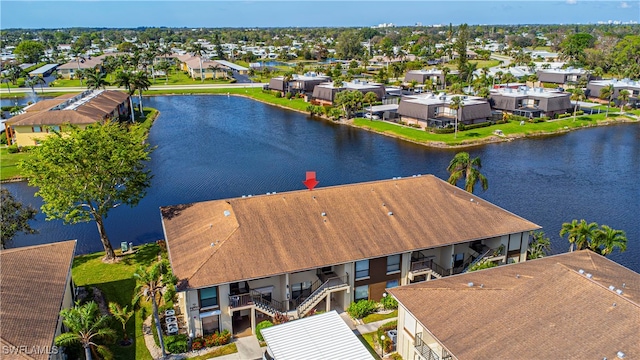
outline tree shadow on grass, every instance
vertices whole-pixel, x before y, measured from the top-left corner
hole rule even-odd
[[[77,267],[82,265],[90,261],[92,261],[98,258],[101,258],[105,256],[105,252],[96,252],[98,253],[94,253],[85,255],[80,255],[74,258],[73,263],[73,267]]]
[[[473,133],[467,133],[466,132],[465,137],[479,137],[480,135],[480,134],[476,132],[471,132]]]

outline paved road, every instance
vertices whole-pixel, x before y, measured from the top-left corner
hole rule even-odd
[[[168,90],[191,89],[205,89],[230,88],[264,87],[265,83],[235,83],[233,84],[206,84],[184,85],[152,85],[148,90]],[[59,92],[78,92],[86,90],[88,89],[85,87],[51,87],[42,89],[44,93]],[[21,88],[11,89],[10,92],[6,88],[0,88],[0,94],[9,97],[15,93],[22,93],[31,92],[31,88]],[[124,89],[108,85],[107,90],[122,90]],[[41,95],[41,90],[37,89],[36,93]]]

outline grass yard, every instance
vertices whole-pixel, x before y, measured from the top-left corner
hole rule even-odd
[[[226,84],[230,83],[230,80],[220,79],[205,79],[204,82],[199,78],[193,79],[182,71],[178,70],[178,71],[175,70],[170,72],[169,77],[167,82],[164,76],[156,76],[155,82],[151,77],[150,79],[152,86],[173,85],[187,85],[210,84]]]
[[[358,337],[358,338],[363,344],[374,358],[375,359],[381,359],[380,354],[377,353],[374,349],[375,349],[374,342],[374,337],[376,336],[376,332],[371,332],[373,333],[368,333],[356,336]]]
[[[481,69],[487,67],[494,67],[499,65],[501,63],[497,60],[470,60],[469,62],[473,63],[477,63],[477,69]]]
[[[10,154],[6,146],[0,148],[0,181],[8,180],[12,178],[20,177],[20,173],[17,165],[21,161],[30,155],[27,153],[18,153]],[[0,136],[5,136],[4,132]]]
[[[149,267],[156,259],[160,248],[156,243],[139,246],[136,253],[123,256],[118,263],[106,264],[101,261],[104,256],[104,252],[78,256],[74,259],[72,267],[72,277],[77,286],[97,287],[104,293],[106,301],[117,302],[123,306],[131,304],[133,298],[136,285],[133,274],[139,266]],[[142,307],[136,310],[135,316],[127,323],[127,331],[129,336],[133,341],[132,345],[124,347],[117,344],[109,345],[116,359],[135,359],[139,360],[152,359],[150,354],[144,342],[142,330],[143,314],[151,314],[151,305],[145,302]],[[119,339],[122,338],[122,330],[117,327]],[[115,252],[118,256],[119,249]]]
[[[463,131],[459,131],[456,139],[453,134],[433,134],[426,131],[380,121],[371,121],[367,119],[359,118],[354,120],[354,125],[379,132],[393,135],[413,141],[423,143],[438,142],[453,146],[458,145],[468,145],[476,142],[481,143],[483,139],[494,137],[493,131],[499,129],[508,137],[529,136],[539,134],[552,133],[574,128],[580,128],[588,126],[593,126],[597,123],[605,120],[605,113],[599,114],[578,116],[575,122],[572,117],[563,119],[538,123],[537,124],[529,123],[522,125],[515,121],[505,124],[496,124],[491,126]],[[609,116],[606,121],[616,121],[616,118]],[[628,119],[628,116],[622,119]]]
[[[398,310],[395,310],[387,314],[381,314],[377,313],[371,314],[363,318],[362,320],[365,324],[373,322],[397,317],[398,315]]]

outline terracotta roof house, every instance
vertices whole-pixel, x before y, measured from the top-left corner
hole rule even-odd
[[[284,77],[282,76],[275,77],[270,80],[268,87],[270,90],[274,90],[284,92],[288,91],[294,93],[312,94],[315,86],[326,82],[330,82],[331,80],[330,76],[313,73],[306,73],[303,75],[294,74],[288,84],[288,86],[284,84]]]
[[[383,84],[357,80],[350,82],[342,82],[342,84],[336,84],[332,82],[319,84],[314,87],[312,97],[314,102],[325,105],[332,105],[335,95],[339,92],[347,90],[349,91],[356,90],[365,94],[368,92],[372,92],[376,94],[378,99],[379,100],[385,97],[385,88]]]
[[[621,90],[627,90],[630,96],[628,102],[633,105],[639,102],[640,96],[640,80],[620,79],[622,80],[612,79],[607,79],[605,80],[592,80],[587,85],[586,95],[590,97],[600,98],[600,92],[603,87],[613,84],[614,88],[614,93],[612,99],[619,105],[617,98]]]
[[[121,115],[126,116],[130,113],[129,96],[125,92],[106,90],[88,90],[79,94],[66,94],[53,99],[43,100],[24,108],[24,113],[14,116],[5,122],[7,139],[9,144],[15,144],[19,146],[29,146],[38,145],[40,140],[49,135],[49,131],[60,131],[67,125],[75,125],[83,128],[88,125],[110,119],[118,119]]]
[[[590,77],[590,74],[586,70],[580,69],[575,69],[570,67],[566,69],[543,69],[537,71],[538,80],[541,82],[546,83],[562,84],[577,83],[581,77],[587,77],[587,81]]]
[[[458,112],[460,114],[458,121],[463,124],[471,124],[485,122],[492,117],[491,108],[487,100],[481,97],[462,95],[451,95],[431,93],[424,93],[426,94],[406,96],[402,98],[397,111],[403,121],[408,122],[412,122],[419,125],[423,128],[428,127],[444,127],[454,123]],[[452,100],[454,96],[459,96],[463,101],[464,106],[460,109],[456,110],[450,108]]]
[[[503,88],[490,90],[490,99],[491,107],[504,112],[527,117],[537,117],[546,116],[552,118],[557,114],[563,114],[573,109],[570,99],[570,93],[555,90],[551,90],[540,88],[529,88],[522,85],[519,89]]]
[[[583,250],[459,275],[433,281],[389,289],[389,293],[399,301],[397,348],[403,359],[612,359],[634,359],[640,357],[640,275],[590,250]]]
[[[530,232],[540,227],[431,175],[417,176],[308,190],[219,200],[163,207],[160,212],[172,270],[179,280],[178,304],[186,317],[188,330],[197,335],[227,328],[235,333],[255,328],[260,316],[269,317],[280,314],[297,318],[314,309],[346,308],[351,302],[362,299],[380,299],[386,288],[464,272],[474,262],[486,258],[498,263],[525,262]]]
[[[11,249],[0,250],[0,261],[2,268],[0,275],[0,298],[2,302],[0,309],[0,353],[3,360],[26,359],[42,360],[49,359],[65,359],[63,352],[54,345],[54,338],[62,332],[62,320],[59,315],[61,310],[73,306],[73,294],[74,288],[71,277],[71,267],[76,244],[75,240]]]

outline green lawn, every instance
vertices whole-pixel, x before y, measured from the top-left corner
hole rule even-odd
[[[487,127],[458,132],[457,138],[452,134],[433,134],[426,131],[397,125],[386,122],[378,121],[372,121],[360,118],[354,120],[354,125],[383,133],[387,133],[393,135],[413,141],[424,143],[435,142],[443,143],[447,145],[468,145],[494,136],[493,131],[497,129],[501,130],[506,137],[529,136],[539,134],[551,133],[561,131],[565,129],[580,128],[587,126],[592,126],[605,119],[605,113],[599,114],[578,116],[575,122],[572,117],[559,120],[537,123],[538,124],[528,123],[521,125],[515,121],[505,124],[498,124]],[[610,116],[606,120],[610,121],[617,119]]]
[[[7,147],[2,147],[0,150],[0,180],[6,180],[20,176],[19,170],[17,166],[19,162],[30,155],[27,153],[19,153],[9,154]],[[0,136],[5,136],[4,132]]]
[[[374,340],[375,335],[376,337],[376,332],[373,332],[364,334],[356,336],[358,337],[358,338],[363,344],[374,358],[378,360],[381,359],[380,354],[375,351]]]
[[[387,314],[379,314],[377,313],[371,314],[363,318],[362,320],[365,324],[386,319],[398,317],[398,310],[395,310]]]
[[[167,82],[164,76],[156,77],[155,82],[151,77],[152,86],[173,85],[186,85],[209,84],[226,84],[230,83],[230,80],[218,79],[205,79],[204,82],[199,78],[193,79],[182,71],[172,71],[169,75],[168,81]]]
[[[95,286],[103,292],[107,301],[117,302],[123,306],[131,303],[134,296],[134,291],[136,283],[132,275],[139,266],[150,266],[156,259],[160,249],[157,244],[152,243],[140,246],[135,254],[129,254],[122,257],[118,263],[106,264],[101,261],[104,256],[104,252],[78,256],[74,259],[72,269],[72,276],[76,286]],[[127,325],[127,333],[134,343],[130,346],[124,347],[114,344],[110,347],[116,359],[152,359],[150,354],[144,342],[142,330],[143,312],[150,315],[151,309],[150,304],[145,303],[142,307],[136,310],[135,317],[131,319]],[[120,327],[117,335],[122,336]],[[118,243],[118,239],[112,239],[113,242]]]
[[[471,60],[468,62],[473,63],[477,63],[477,69],[481,69],[485,67],[493,67],[498,66],[500,62],[497,60]]]
[[[237,348],[236,343],[230,343],[230,344],[219,347],[212,351],[199,356],[188,358],[191,360],[206,360],[212,358],[221,356],[235,353],[238,351]]]

